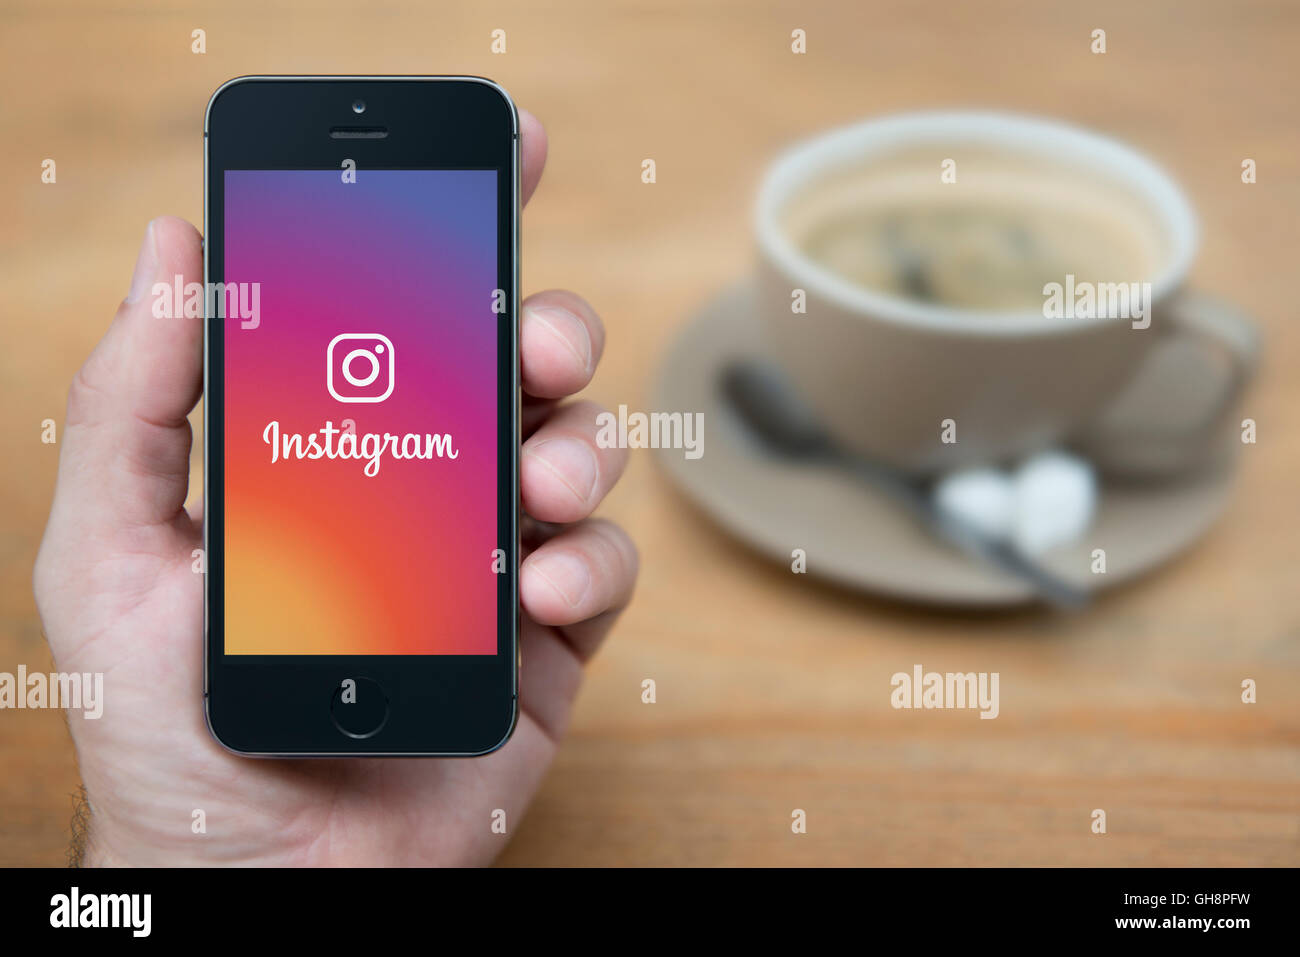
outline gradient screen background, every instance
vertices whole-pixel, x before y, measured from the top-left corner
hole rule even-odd
[[[339,170],[227,170],[224,174],[225,282],[260,282],[260,325],[244,330],[237,318],[224,319],[225,453],[225,653],[234,655],[496,654],[498,577],[490,571],[497,542],[497,334],[499,317],[492,310],[492,291],[498,284],[496,170],[361,170],[345,185]],[[352,419],[357,433],[450,434],[459,458],[397,459],[386,453],[374,478],[359,459],[272,459],[262,433],[273,419],[284,433],[316,434],[329,420],[337,427]],[[332,338],[343,333],[380,333],[393,342],[393,393],[381,403],[341,403],[327,391],[327,351]],[[364,377],[371,367],[363,360],[352,371]]]

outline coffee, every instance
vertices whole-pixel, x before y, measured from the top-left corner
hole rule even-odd
[[[941,149],[898,155],[828,174],[787,202],[783,218],[787,233],[806,256],[843,278],[870,290],[925,303],[975,311],[1026,313],[1043,309],[1045,284],[1062,282],[1071,274],[1077,282],[1128,283],[1149,280],[1166,255],[1166,243],[1144,201],[1118,185],[1083,171],[992,153],[957,152],[954,183],[941,179]]]

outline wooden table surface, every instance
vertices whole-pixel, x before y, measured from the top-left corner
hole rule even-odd
[[[1300,165],[1295,59],[1300,8],[1289,2],[917,3],[598,2],[469,4],[302,2],[6,2],[0,14],[0,297],[5,348],[0,349],[0,672],[50,664],[30,592],[30,570],[50,499],[57,449],[39,442],[41,419],[62,419],[67,383],[125,293],[143,224],[159,213],[202,219],[202,112],[210,92],[228,77],[250,73],[471,73],[493,76],[548,125],[551,147],[546,179],[524,218],[525,291],[563,285],[580,291],[603,312],[610,338],[591,398],[643,410],[658,360],[695,306],[753,266],[750,205],[763,166],[783,144],[835,124],[914,107],[990,106],[1055,115],[1112,133],[1151,153],[1181,179],[1202,214],[1203,244],[1193,280],[1257,315],[1267,340],[1265,366],[1244,412],[1259,422],[1259,444],[1246,447],[1232,505],[1206,538],[1172,565],[1065,621],[1033,613],[962,615],[902,607],[828,587],[750,554],[688,505],[641,450],[601,512],[624,523],[638,540],[644,565],[637,599],[590,671],[568,742],[501,861],[508,864],[1293,865],[1300,863],[1300,590],[1296,586],[1300,329],[1294,312]],[[61,864],[78,770],[61,713],[0,711],[0,864]],[[897,712],[888,707],[889,676],[919,661],[929,670],[1001,672],[1001,717],[982,722],[969,712]],[[1091,809],[1107,809],[1108,834],[1090,833]],[[57,185],[39,183],[43,158],[57,159]],[[791,809],[807,810],[808,834],[791,834]],[[792,29],[807,30],[808,54],[790,53]],[[1106,29],[1108,53],[1089,53],[1092,29]],[[657,680],[658,703],[641,704],[641,679]],[[1238,700],[1245,677],[1258,681],[1258,704]],[[1239,182],[1244,157],[1257,160],[1258,183]],[[656,159],[658,183],[640,183],[642,159]],[[507,53],[489,52],[494,28],[506,29]],[[189,51],[194,28],[206,29],[207,53]]]

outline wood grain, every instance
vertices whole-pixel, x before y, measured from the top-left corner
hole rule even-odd
[[[643,409],[656,362],[693,307],[751,267],[750,203],[763,166],[782,145],[834,124],[921,106],[993,106],[1062,117],[1118,135],[1154,155],[1184,183],[1202,215],[1203,246],[1193,280],[1253,312],[1267,337],[1267,362],[1245,412],[1259,422],[1259,443],[1246,449],[1233,505],[1207,538],[1182,559],[1071,620],[1026,613],[967,616],[900,607],[829,588],[750,555],[684,502],[640,451],[602,512],[629,527],[643,550],[638,598],[590,670],[568,742],[501,861],[507,864],[1296,865],[1300,860],[1300,591],[1296,589],[1300,382],[1294,287],[1300,176],[1295,57],[1300,8],[1288,2],[912,3],[601,2],[465,4],[301,2],[8,2],[1,13],[0,296],[3,323],[0,494],[0,671],[50,663],[30,593],[30,572],[50,498],[58,448],[39,443],[40,420],[61,417],[67,385],[124,294],[144,222],[164,212],[202,221],[202,113],[209,93],[226,78],[245,73],[478,73],[498,79],[549,127],[549,170],[524,219],[524,287],[578,289],[603,312],[610,338],[591,397]],[[78,771],[60,713],[1,712],[0,864],[61,864]],[[919,661],[928,669],[1001,672],[1002,716],[982,722],[969,712],[897,712],[888,707],[888,676]],[[1240,680],[1258,680],[1259,704],[1240,704]],[[1091,809],[1108,810],[1109,834],[1089,832]],[[57,159],[58,184],[40,184],[40,161]],[[488,52],[492,29],[507,29],[507,54]],[[791,834],[791,809],[808,811],[808,834]],[[793,28],[808,31],[808,54],[790,54]],[[1106,29],[1108,53],[1090,54],[1089,33]],[[1244,157],[1258,161],[1258,184],[1239,181]],[[190,31],[207,30],[207,54],[190,53]],[[641,704],[640,682],[656,679],[658,704]],[[640,183],[642,159],[656,159],[658,183]]]

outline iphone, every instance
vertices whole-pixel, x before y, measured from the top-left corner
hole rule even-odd
[[[470,756],[490,753],[506,741],[516,722],[518,676],[518,236],[520,153],[518,113],[500,85],[475,77],[244,77],[220,86],[208,104],[205,126],[205,705],[210,732],[232,752],[270,756]]]

